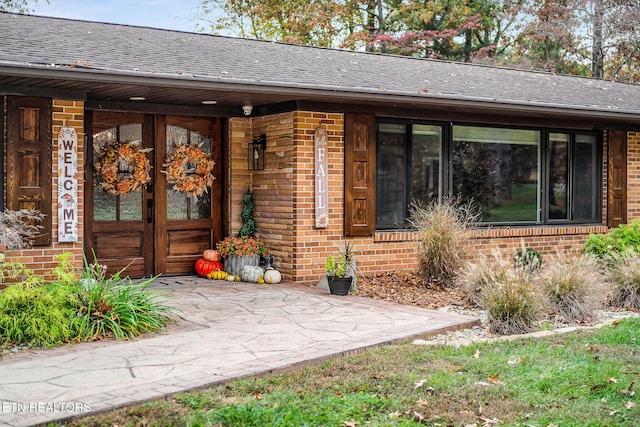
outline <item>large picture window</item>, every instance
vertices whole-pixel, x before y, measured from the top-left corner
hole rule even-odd
[[[412,200],[428,202],[447,194],[458,194],[465,200],[472,200],[480,211],[482,224],[514,224],[590,223],[599,222],[601,214],[601,158],[597,134],[548,130],[464,125],[378,122],[376,161],[376,230],[403,228],[407,226],[408,208]]]

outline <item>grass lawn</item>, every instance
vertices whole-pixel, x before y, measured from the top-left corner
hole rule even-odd
[[[640,319],[627,319],[615,325],[592,331],[582,331],[544,339],[532,339],[477,345],[461,348],[416,346],[408,344],[375,348],[362,353],[332,360],[321,365],[257,379],[238,380],[201,392],[176,395],[172,400],[144,404],[76,421],[73,426],[297,426],[494,426],[639,426],[640,411],[634,385],[640,378]]]

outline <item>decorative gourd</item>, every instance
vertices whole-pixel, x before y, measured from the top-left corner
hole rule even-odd
[[[270,268],[265,271],[264,275],[264,279],[265,283],[274,284],[276,284],[280,282],[282,278],[280,273],[279,271],[272,268]]]
[[[208,261],[220,261],[220,254],[218,250],[212,249],[208,249],[203,252],[203,258]]]
[[[199,258],[195,264],[195,269],[197,274],[202,277],[206,277],[210,273],[213,271],[223,271],[224,269],[223,265],[218,261],[209,261],[203,258]]]
[[[236,278],[236,276],[232,275],[228,275],[226,278],[226,280],[230,282],[234,282]]]
[[[244,266],[242,273],[242,280],[246,282],[257,283],[259,276],[263,274],[264,272],[262,268],[258,266]]]
[[[207,274],[207,278],[217,280],[225,280],[228,275],[227,273],[223,271],[219,271],[215,270]]]

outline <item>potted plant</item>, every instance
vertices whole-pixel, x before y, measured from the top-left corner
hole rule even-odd
[[[355,272],[355,255],[352,246],[347,242],[340,250],[337,259],[332,255],[328,256],[325,265],[327,280],[330,292],[335,295],[347,295],[351,289]]]
[[[220,255],[224,260],[224,268],[226,272],[232,275],[237,276],[241,275],[243,270],[244,266],[259,266],[261,257],[268,254],[268,248],[265,243],[253,237],[247,236],[240,236],[238,237],[227,237],[216,245]]]

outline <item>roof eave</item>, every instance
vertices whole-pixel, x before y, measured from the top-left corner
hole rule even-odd
[[[562,104],[500,99],[453,94],[433,93],[414,93],[383,90],[372,88],[347,88],[338,86],[293,84],[289,82],[262,81],[182,74],[177,75],[136,71],[95,69],[89,68],[59,68],[55,66],[11,63],[0,63],[0,75],[10,75],[19,77],[64,80],[74,80],[97,83],[132,84],[171,87],[175,88],[238,91],[260,94],[299,95],[308,97],[329,98],[362,102],[386,102],[427,106],[465,106],[510,113],[536,113],[561,114],[578,118],[623,121],[628,121],[636,124],[640,123],[640,110],[632,110],[592,108],[588,106],[570,106]]]

